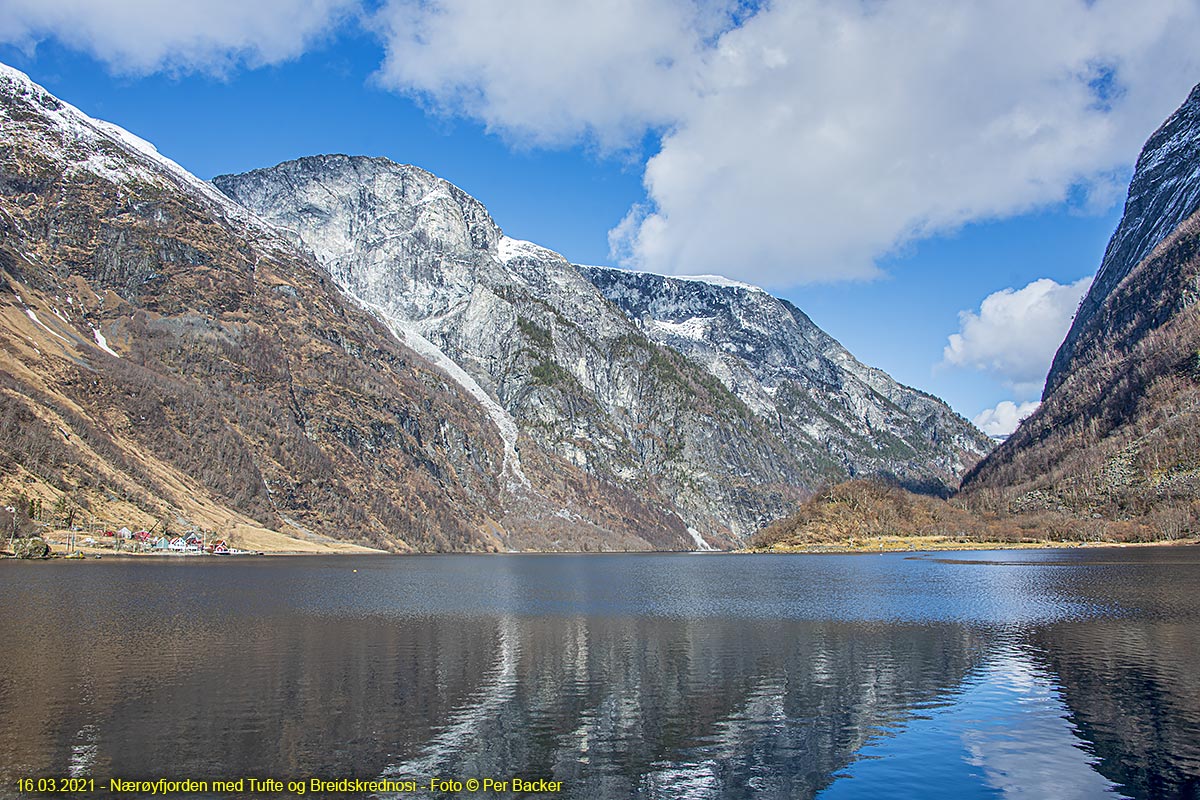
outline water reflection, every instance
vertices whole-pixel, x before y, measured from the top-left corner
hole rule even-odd
[[[440,775],[552,775],[566,783],[578,797],[797,797],[812,796],[874,731],[903,717],[907,706],[928,701],[968,673],[981,648],[976,635],[958,626],[858,626],[846,623],[651,620],[622,618],[500,620],[491,663],[481,674],[477,689],[447,716],[445,725],[418,753],[389,765],[382,773],[394,777]]]
[[[566,796],[593,798],[1097,797],[1195,797],[1200,766],[1200,686],[1192,663],[1200,650],[1194,560],[1171,551],[1115,558],[1094,553],[970,554],[961,558],[555,558],[282,559],[226,564],[0,565],[0,639],[5,645],[0,675],[0,797],[22,776],[219,777],[545,777],[565,781]]]
[[[1055,676],[1081,736],[1091,743],[1100,758],[1099,770],[1137,797],[1177,797],[1200,798],[1200,679],[1195,668],[1200,651],[1200,627],[1194,617],[1190,622],[1150,621],[1134,626],[1104,619],[1091,626],[1051,626],[1030,636],[1040,657]]]
[[[823,800],[880,797],[882,787],[888,787],[889,796],[926,796],[928,786],[937,786],[937,796],[985,796],[1066,800],[1085,800],[1106,796],[1120,798],[1119,787],[1096,770],[1099,760],[1080,736],[1052,678],[1017,642],[998,641],[991,656],[962,683],[952,702],[918,715],[889,735],[877,738],[859,751],[856,761],[829,789],[818,796]]]

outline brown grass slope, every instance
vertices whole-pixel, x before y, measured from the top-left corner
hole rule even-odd
[[[951,549],[991,546],[1009,547],[1072,542],[1131,542],[1161,538],[1156,530],[1139,522],[1086,518],[1056,509],[1013,513],[983,506],[964,497],[945,499],[915,493],[879,480],[864,479],[828,486],[802,505],[798,512],[763,529],[750,540],[751,550],[776,551]]]
[[[301,535],[342,537],[396,549],[475,549],[497,547],[490,518],[499,512],[501,446],[494,428],[470,399],[341,295],[309,259],[269,236],[224,215],[186,182],[113,142],[77,140],[40,111],[54,100],[33,91],[1,97],[4,112],[0,175],[0,478],[9,492],[47,498],[66,495],[88,515],[141,525],[148,518],[218,528],[248,523]],[[116,179],[78,165],[101,157]],[[101,335],[119,358],[99,347]]]

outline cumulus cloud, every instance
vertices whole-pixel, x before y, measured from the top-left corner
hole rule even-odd
[[[836,0],[780,0],[763,4],[721,0],[371,0],[214,0],[168,3],[157,0],[0,0],[0,41],[30,48],[51,36],[126,73],[198,71],[217,73],[296,58],[348,17],[361,20],[382,39],[386,56],[375,78],[381,85],[413,96],[440,112],[470,116],[520,146],[574,146],[584,141],[604,152],[640,153],[648,132],[658,147],[644,168],[645,197],[609,233],[614,257],[627,265],[676,274],[721,273],[782,289],[806,281],[872,278],[881,257],[908,243],[976,220],[1000,218],[1075,197],[1085,211],[1105,208],[1115,200],[1142,140],[1177,106],[1200,75],[1200,3],[1182,0],[1005,0],[847,3]]]
[[[1040,405],[1040,402],[1034,401],[1023,402],[1018,405],[1011,401],[1006,400],[1000,402],[996,407],[985,410],[972,419],[973,423],[987,435],[997,437],[1010,435],[1022,421],[1034,413]]]
[[[434,2],[390,2],[374,17],[374,25],[386,39],[387,55],[378,77],[383,85],[420,96],[442,111],[471,115],[485,122],[490,129],[521,142],[544,145],[572,144],[582,136],[590,137],[606,148],[619,148],[637,141],[648,128],[671,124],[685,115],[697,89],[704,42],[730,20],[722,6],[694,4],[685,0],[521,0],[499,3],[482,0],[438,0]]]
[[[1106,206],[1144,139],[1180,103],[1200,74],[1200,6],[1189,0],[1159,0],[1132,6],[1119,0],[1009,0],[845,3],[832,0],[780,0],[739,18],[736,5],[704,0],[513,0],[502,5],[478,0],[389,0],[374,19],[388,50],[380,81],[445,110],[470,115],[512,139],[536,145],[591,141],[607,148],[637,143],[647,130],[659,132],[661,145],[644,170],[646,201],[631,210],[610,236],[614,253],[625,264],[668,273],[721,273],[781,288],[807,281],[872,277],[880,257],[909,242],[977,220],[1015,214],[1083,194],[1086,204]]]
[[[1007,288],[989,295],[982,302],[978,311],[963,311],[959,313],[960,331],[950,336],[943,353],[943,364],[977,369],[991,374],[1019,393],[1027,395],[1039,392],[1055,353],[1063,340],[1079,304],[1093,278],[1087,277],[1064,286],[1049,278],[1038,279],[1018,290]]]
[[[258,66],[286,61],[300,55],[358,5],[352,0],[205,0],[201,2],[163,2],[159,0],[0,0],[0,41],[29,49],[52,36],[67,46],[88,53],[121,74],[146,74],[158,71],[225,73],[239,65]]]

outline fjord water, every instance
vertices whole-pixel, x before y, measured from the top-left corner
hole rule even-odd
[[[0,564],[0,796],[15,796],[18,777],[95,776],[99,795],[110,778],[416,778],[550,778],[564,782],[560,796],[579,798],[1055,798],[1200,797],[1200,552],[1187,547],[866,556],[479,556],[198,559]]]

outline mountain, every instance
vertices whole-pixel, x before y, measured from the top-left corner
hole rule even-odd
[[[544,402],[554,412],[525,418],[523,432],[493,397],[505,397],[505,382],[483,387],[447,355],[384,307],[343,291],[320,262],[270,224],[158,154],[149,144],[60,102],[15,70],[0,72],[3,149],[0,153],[0,264],[6,284],[0,339],[7,356],[0,370],[2,490],[83,509],[81,519],[150,525],[153,518],[258,537],[276,531],[319,542],[333,536],[397,550],[616,549],[694,549],[729,543],[803,493],[804,475],[791,455],[717,383],[676,354],[650,344],[597,295],[597,303],[623,327],[605,340],[597,371],[619,363],[623,382],[607,381],[612,407],[633,409],[612,418],[633,434],[633,442],[590,407],[596,400],[542,356],[550,336],[566,347],[596,348],[595,341],[558,323],[548,302],[521,301],[532,317],[503,316],[503,297],[479,286],[469,319],[487,339],[513,329],[521,335],[509,367],[523,376],[530,409]],[[472,224],[448,233],[426,218],[415,241],[441,242],[490,233],[486,211],[458,193]],[[562,285],[560,303],[583,303],[592,286],[575,275],[577,287]],[[612,448],[608,472],[584,470],[576,461]],[[534,436],[578,443],[578,453],[538,446]],[[562,278],[552,257],[541,272],[549,279]],[[514,264],[540,260],[515,253]],[[495,288],[521,295],[521,285]]]
[[[673,350],[653,344],[558,253],[504,236],[481,204],[456,187],[416,167],[373,158],[318,155],[241,175],[216,177],[213,184],[308,247],[346,292],[386,321],[399,336],[454,374],[457,381],[490,407],[508,443],[514,474],[528,472],[530,460],[550,458],[605,486],[637,496],[675,520],[676,547],[704,547],[739,541],[795,502],[813,482],[818,468],[805,454],[791,453],[766,425],[711,376]],[[583,504],[563,504],[564,515],[587,516]],[[542,475],[564,474],[562,465],[542,471]]]
[[[680,278],[600,267],[579,267],[580,271],[637,324],[649,339],[682,352],[714,375],[760,417],[773,421],[780,436],[793,451],[822,453],[845,476],[884,476],[914,490],[943,495],[956,485],[960,476],[992,448],[991,441],[937,398],[898,383],[881,370],[865,366],[795,306],[756,287],[712,276]]]
[[[308,247],[342,287],[435,359],[454,364],[513,421],[513,434],[604,481],[654,493],[707,542],[741,541],[820,483],[863,471],[895,475],[911,484],[943,491],[991,445],[986,438],[935,398],[899,386],[882,372],[864,367],[798,311],[758,289],[682,281],[575,265],[548,249],[505,236],[479,202],[448,182],[416,167],[382,159],[334,155],[308,157],[240,175],[219,176],[212,182],[231,197],[294,236],[298,246]],[[692,316],[719,321],[693,337],[665,337],[663,325],[648,325],[601,274],[640,281],[643,288],[670,286]],[[732,348],[728,359],[711,357]],[[760,346],[761,358],[746,354]]]
[[[339,291],[320,266],[257,217],[157,153],[148,143],[57,100],[16,70],[0,66],[0,393],[0,483],[7,494],[38,500],[66,517],[111,525],[200,526],[278,549],[342,537],[393,549],[477,549],[503,546],[496,534],[504,445],[473,399]]]
[[[1162,242],[1200,208],[1200,88],[1198,84],[1183,104],[1146,142],[1137,160],[1122,218],[1109,242],[1093,283],[1079,308],[1067,337],[1057,353],[1047,379],[1043,400],[1059,387],[1075,366],[1080,340],[1088,340],[1093,320],[1122,281]]]
[[[1054,508],[1089,517],[1147,520],[1159,535],[1175,537],[1200,528],[1200,381],[1200,127],[1200,90],[1199,86],[1147,142],[1137,162],[1122,219],[1107,248],[1100,270],[1055,358],[1038,411],[964,479],[964,493],[1018,509]]]
[[[796,506],[819,484],[864,468],[934,485],[970,461],[970,428],[939,405],[862,366],[810,324],[794,323],[830,363],[805,370],[789,362],[774,376],[747,362],[717,362],[694,349],[681,352],[605,296],[582,270],[546,248],[505,237],[478,201],[427,172],[381,159],[319,156],[217,181],[219,192],[118,127],[87,117],[7,67],[0,67],[0,344],[0,493],[41,502],[61,522],[70,517],[116,526],[204,527],[273,549],[354,541],[394,550],[702,549],[732,545]],[[759,401],[773,392],[810,411],[785,414]],[[767,327],[722,333],[730,343],[768,335]],[[838,425],[858,432],[854,445],[840,443]],[[786,306],[758,292],[771,314]]]

